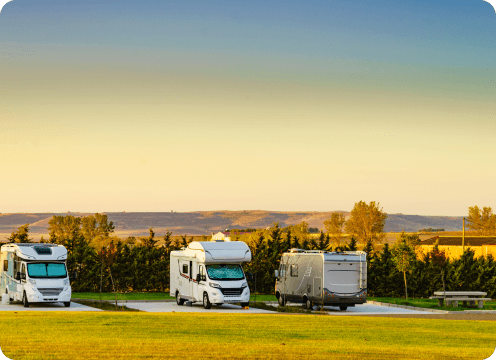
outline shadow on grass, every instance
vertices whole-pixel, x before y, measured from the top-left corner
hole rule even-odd
[[[115,303],[110,303],[106,301],[99,302],[101,301],[84,300],[78,299],[80,300],[70,300],[73,302],[83,305],[107,311],[122,311],[139,312],[140,310],[129,308],[123,305],[117,305],[116,307]]]
[[[305,309],[300,308],[302,307],[288,306],[277,306],[268,305],[263,302],[254,302],[250,301],[249,306],[255,308],[271,311],[277,312],[292,313],[298,313],[309,314],[313,313],[311,310]]]

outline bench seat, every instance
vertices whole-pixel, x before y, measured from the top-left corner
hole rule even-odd
[[[469,305],[473,306],[478,305],[478,308],[482,309],[483,307],[483,302],[486,301],[490,301],[493,299],[489,298],[483,298],[465,297],[459,296],[461,297],[446,297],[446,298],[439,296],[431,296],[433,297],[429,297],[429,299],[438,299],[438,306],[442,306],[443,304],[443,300],[447,301],[446,302],[446,306],[450,306],[452,303],[454,307],[458,307],[458,302],[462,300],[465,306],[468,301]]]

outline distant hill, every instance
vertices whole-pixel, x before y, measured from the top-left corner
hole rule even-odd
[[[281,212],[273,211],[252,210],[248,211],[220,211],[174,212],[106,213],[116,227],[116,235],[126,237],[131,235],[138,236],[148,235],[148,228],[153,227],[157,236],[163,236],[167,228],[175,235],[183,234],[194,235],[209,235],[213,232],[217,232],[229,228],[261,228],[270,227],[274,222],[278,222],[281,227],[297,224],[306,221],[310,227],[323,228],[323,221],[331,216],[334,211],[324,212]],[[388,214],[385,230],[387,232],[399,232],[403,230],[407,232],[413,232],[427,228],[443,228],[447,231],[458,231],[462,229],[462,217],[432,216],[393,214]],[[46,239],[48,235],[47,227],[49,219],[54,215],[64,215],[83,216],[90,215],[90,213],[41,213],[31,214],[18,213],[14,214],[0,214],[0,242],[6,239],[14,228],[29,222],[31,236],[37,240],[43,235]],[[342,211],[346,217],[351,213]]]

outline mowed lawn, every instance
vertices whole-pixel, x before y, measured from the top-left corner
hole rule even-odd
[[[473,321],[345,316],[299,315],[192,313],[137,313],[29,312],[1,312],[0,317],[0,347],[7,357],[15,360],[32,359],[272,359],[473,359],[481,360],[490,357],[496,345],[496,321]]]
[[[170,296],[169,292],[145,292],[141,293],[137,292],[121,294],[114,295],[113,293],[102,293],[102,300],[114,300],[116,296],[118,300],[171,300],[176,298]],[[72,298],[86,299],[90,299],[99,300],[101,294],[92,292],[80,292],[78,293],[72,293]],[[251,294],[251,301],[257,300],[258,301],[277,301],[277,298],[273,295],[257,295]]]

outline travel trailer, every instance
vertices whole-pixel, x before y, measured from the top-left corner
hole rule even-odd
[[[212,304],[239,303],[243,306],[247,306],[250,298],[250,292],[247,280],[240,264],[251,261],[251,251],[245,243],[240,241],[206,241],[204,242],[191,242],[188,247],[178,251],[172,251],[170,257],[170,295],[175,297],[178,305],[183,305],[185,301],[196,302],[202,302],[205,309],[211,308]]]
[[[11,301],[22,301],[24,306],[27,307],[32,303],[45,303],[62,302],[66,307],[70,307],[71,291],[70,282],[66,266],[67,250],[63,245],[49,244],[27,243],[12,243],[1,246],[0,281],[0,288],[1,294],[8,294]]]
[[[284,306],[287,301],[303,303],[309,309],[318,304],[337,306],[342,310],[346,310],[350,306],[365,303],[367,294],[367,268],[366,253],[362,251],[330,252],[315,250],[308,250],[293,249],[282,255],[279,270],[275,271],[276,280],[275,293],[280,305]]]

